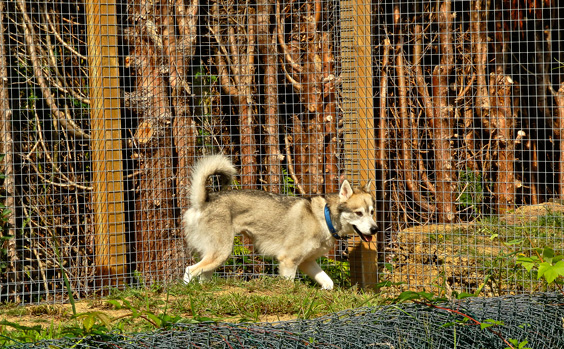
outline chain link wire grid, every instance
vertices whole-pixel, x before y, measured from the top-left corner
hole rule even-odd
[[[527,348],[561,348],[564,344],[564,329],[562,325],[564,297],[560,294],[540,294],[535,296],[520,295],[486,298],[476,298],[431,306],[420,304],[403,304],[381,307],[352,309],[311,320],[299,320],[275,323],[205,323],[190,325],[177,324],[168,330],[135,334],[111,334],[78,339],[68,338],[38,342],[34,344],[16,345],[11,348],[115,348],[188,348],[377,348],[391,348],[434,349],[459,347],[464,348],[506,348],[511,338],[519,343],[527,341]],[[479,324],[468,321],[461,313],[484,325],[496,321],[497,325],[482,329]]]
[[[0,301],[21,303],[62,302],[69,300],[65,276],[76,299],[115,287],[161,285],[181,279],[184,267],[198,258],[185,247],[179,220],[188,206],[191,167],[199,157],[221,151],[231,157],[240,171],[233,189],[257,189],[292,196],[323,195],[336,192],[345,178],[360,186],[372,179],[380,230],[377,243],[363,244],[356,237],[346,246],[337,245],[320,263],[343,285],[375,286],[378,281],[390,281],[418,290],[445,287],[459,293],[481,290],[488,296],[545,290],[534,274],[515,269],[515,258],[548,247],[563,253],[564,201],[564,6],[556,0],[435,1],[405,0],[228,1],[224,0],[127,1],[1,1],[0,163],[1,169]],[[259,254],[245,237],[238,235],[232,256],[216,274],[249,278],[276,273],[276,260]]]

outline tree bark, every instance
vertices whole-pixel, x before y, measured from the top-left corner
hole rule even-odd
[[[515,125],[515,116],[512,109],[511,98],[511,88],[513,84],[513,80],[506,75],[500,74],[492,73],[490,77],[490,92],[492,104],[491,115],[497,130],[496,133],[496,141],[498,149],[497,166],[497,175],[494,187],[498,213],[504,213],[514,208],[515,203],[516,179],[514,170],[515,156],[515,143],[513,137],[513,133]]]
[[[434,68],[432,79],[433,83],[433,103],[435,108],[431,126],[433,131],[435,158],[436,184],[436,200],[439,222],[444,223],[452,223],[455,219],[455,169],[453,165],[453,157],[450,143],[452,136],[452,126],[453,106],[449,104],[447,97],[451,75],[454,65],[453,32],[451,5],[451,0],[446,0],[441,3],[438,16],[439,24],[439,35],[441,59],[440,64]]]
[[[125,65],[129,70],[134,83],[134,90],[126,95],[126,106],[136,114],[138,122],[137,127],[129,143],[137,168],[134,174],[135,198],[135,243],[137,270],[141,272],[143,279],[148,282],[157,281],[163,282],[173,280],[179,276],[178,261],[183,259],[183,243],[178,228],[178,212],[176,204],[176,184],[180,185],[182,194],[181,205],[186,208],[188,170],[194,151],[190,146],[195,144],[195,124],[189,115],[188,96],[190,92],[186,79],[187,70],[194,48],[196,37],[196,26],[197,2],[184,3],[180,0],[174,3],[163,0],[150,6],[144,6],[137,2],[130,5],[129,21],[131,26],[126,28],[124,38],[130,45],[129,55],[125,58]],[[173,144],[189,146],[180,152],[179,170],[176,174],[174,160],[177,156]]]
[[[474,61],[476,69],[476,79],[477,85],[476,89],[475,106],[477,114],[482,120],[482,125],[490,131],[489,115],[491,106],[489,95],[487,79],[488,48],[487,37],[487,10],[482,7],[488,5],[482,0],[474,0],[471,16],[472,22],[471,26],[472,32],[471,36],[472,46],[472,50],[474,53]]]
[[[2,189],[6,191],[0,195],[3,199],[2,203],[10,212],[0,227],[1,237],[6,237],[6,240],[2,239],[1,249],[5,250],[8,259],[9,267],[7,270],[12,277],[8,282],[16,284],[20,283],[20,275],[21,271],[18,267],[19,258],[17,252],[17,247],[15,230],[16,224],[15,220],[16,216],[15,211],[15,183],[14,160],[13,156],[14,152],[14,144],[12,134],[12,111],[9,104],[7,59],[5,42],[4,38],[5,34],[4,19],[4,1],[0,2],[0,153],[3,157],[0,168],[0,174],[5,175],[2,184]],[[19,296],[14,295],[17,293],[15,289],[9,289],[6,293],[13,294],[15,302],[20,302]],[[0,209],[0,214],[4,214],[3,209]]]
[[[256,113],[253,95],[256,52],[256,25],[257,19],[253,10],[251,9],[246,24],[234,26],[229,25],[227,29],[227,43],[220,39],[221,28],[220,23],[220,12],[219,7],[216,3],[213,7],[214,25],[212,31],[219,46],[217,53],[216,62],[223,91],[230,96],[235,103],[233,109],[238,111],[239,121],[241,171],[241,186],[246,189],[256,188],[257,178],[256,153],[257,149],[255,135],[255,126],[256,120],[254,116]]]
[[[433,100],[429,93],[429,89],[425,78],[422,66],[423,62],[423,30],[419,20],[414,19],[414,37],[415,43],[413,47],[413,71],[417,88],[416,89],[422,100],[422,106],[425,118],[427,123],[430,123],[434,116],[434,111]],[[415,147],[414,152],[419,164],[418,169],[425,186],[430,191],[431,195],[436,195],[436,188],[434,183],[428,177],[424,159],[422,159],[419,142],[420,136],[419,132],[416,132],[414,142]],[[431,204],[425,200],[423,204],[427,211],[431,213],[437,210],[436,206]],[[416,6],[416,13],[420,12],[419,6]],[[413,129],[419,129],[414,124]]]
[[[559,139],[559,151],[558,174],[558,193],[561,199],[564,199],[564,82],[562,82],[557,92],[553,92],[556,106],[557,106],[557,116],[555,126],[556,126],[554,130]]]
[[[377,163],[382,173],[381,178],[381,185],[378,187],[382,194],[382,199],[385,199],[387,191],[386,184],[388,166],[387,162],[388,158],[387,153],[387,142],[388,138],[387,121],[387,117],[388,113],[387,108],[388,88],[389,62],[390,59],[391,43],[387,37],[384,41],[384,47],[382,59],[382,67],[380,79],[379,115],[378,124],[378,150]]]
[[[174,17],[176,24],[174,26],[173,16],[169,16],[166,31],[169,49],[169,59],[171,70],[170,78],[172,105],[175,111],[175,116],[173,121],[172,134],[174,141],[174,147],[176,151],[176,179],[177,205],[182,213],[189,205],[190,171],[197,153],[197,137],[196,120],[190,109],[190,105],[193,100],[187,80],[187,74],[194,55],[198,32],[197,28],[199,0],[192,0],[187,3],[182,0],[177,0],[175,9],[176,13]]]
[[[339,114],[337,110],[337,88],[335,84],[335,68],[334,63],[335,59],[332,53],[332,36],[328,33],[322,33],[322,40],[323,78],[324,117],[325,152],[325,193],[333,193],[338,192],[339,188],[339,163],[338,165],[339,151],[338,146],[339,142],[338,127],[338,120]]]
[[[310,10],[308,14],[309,23],[305,24],[306,51],[304,58],[303,70],[300,75],[300,79],[303,89],[300,91],[307,110],[306,139],[307,169],[303,181],[303,186],[306,191],[313,195],[318,195],[323,193],[324,176],[323,172],[324,156],[324,125],[323,92],[322,80],[323,76],[320,52],[320,43],[319,34],[317,28],[321,12],[320,0],[315,0],[313,7],[309,5]]]
[[[333,127],[335,108],[331,72],[323,69],[332,69],[329,39],[328,34],[321,34],[318,28],[322,12],[321,0],[316,0],[305,5],[306,13],[296,30],[292,30],[290,44],[286,43],[283,31],[283,22],[279,2],[277,2],[276,9],[278,40],[286,63],[290,69],[290,72],[284,67],[287,78],[299,95],[301,101],[304,105],[305,111],[301,117],[294,116],[294,150],[297,176],[306,192],[313,195],[323,193],[327,177],[332,182],[328,188],[334,188],[336,183],[335,168],[335,153],[336,145],[332,144],[334,131]],[[304,135],[297,135],[299,129],[304,131]],[[333,154],[327,158],[326,150]]]
[[[414,140],[419,138],[416,135],[419,131],[412,119],[412,111],[408,110],[407,83],[407,79],[404,59],[403,44],[404,39],[400,21],[401,17],[399,10],[399,6],[396,6],[394,10],[395,25],[398,29],[398,42],[396,46],[396,73],[398,81],[398,93],[400,129],[402,147],[401,152],[401,164],[407,188],[410,192],[415,202],[426,211],[432,213],[435,211],[435,207],[427,202],[422,193],[418,185],[418,175],[419,171],[416,171],[415,161],[416,161],[414,154],[417,150],[418,146]],[[424,81],[418,81],[424,84],[418,87],[423,90],[427,89]],[[420,80],[424,80],[421,75]]]
[[[278,71],[277,48],[277,36],[275,32],[271,32],[270,18],[274,15],[274,6],[267,0],[259,0],[257,8],[257,41],[264,73],[263,83],[264,87],[264,114],[265,121],[264,128],[266,135],[264,140],[266,153],[264,159],[266,181],[269,186],[269,190],[276,193],[280,193],[281,175],[281,162],[284,158],[280,152],[279,134],[278,101],[278,82],[277,75]]]

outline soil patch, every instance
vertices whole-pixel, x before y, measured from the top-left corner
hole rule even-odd
[[[524,206],[518,208],[512,212],[507,213],[500,218],[500,221],[508,225],[518,225],[525,224],[538,221],[539,218],[551,214],[560,214],[564,213],[564,205],[559,202],[546,202],[541,204]]]
[[[555,231],[561,231],[562,227],[541,226],[541,219],[550,215],[563,215],[564,205],[557,202],[548,202],[541,204],[521,207],[500,217],[499,222],[488,227],[484,224],[475,223],[430,225],[411,227],[398,232],[395,246],[392,250],[391,271],[386,279],[398,284],[399,291],[409,290],[430,292],[447,295],[453,291],[472,293],[481,288],[481,295],[495,296],[501,293],[514,292],[520,287],[528,287],[514,283],[519,277],[526,277],[515,273],[521,273],[520,268],[515,272],[514,256],[508,255],[507,243],[512,239],[517,240],[524,231],[523,226],[532,226],[539,225],[535,232],[544,237],[532,236],[556,247],[562,246],[562,237]],[[547,239],[552,236],[552,240]]]
[[[16,306],[5,306],[0,309],[0,319],[23,326],[33,327],[39,325],[45,328],[52,326],[56,328],[68,325],[73,325],[80,326],[82,320],[74,318],[71,304],[42,304],[40,305]],[[76,310],[77,314],[83,314],[95,312],[103,312],[108,318],[112,320],[130,317],[133,312],[129,309],[125,308],[117,309],[112,305],[108,303],[106,299],[91,299],[75,302]],[[226,294],[233,294],[246,295],[251,293],[255,296],[264,297],[271,297],[276,293],[271,290],[260,290],[234,286],[227,286],[213,292],[219,296]],[[258,314],[257,317],[249,320],[263,322],[272,322],[292,320],[298,317],[294,314]],[[189,302],[188,296],[173,296],[159,295],[152,296],[152,302],[156,301],[163,304],[168,303],[169,307],[173,307],[177,302]],[[221,316],[217,319],[223,322],[241,322],[242,316],[238,316]],[[189,313],[182,313],[181,316],[186,319],[192,318]],[[170,310],[171,314],[175,311]],[[136,309],[141,311],[144,309]],[[135,321],[143,321],[138,319]]]

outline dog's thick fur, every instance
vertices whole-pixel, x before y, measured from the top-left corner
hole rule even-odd
[[[191,206],[183,215],[183,231],[187,244],[200,255],[201,261],[186,268],[184,278],[186,284],[197,277],[207,279],[211,277],[215,269],[222,265],[230,255],[233,249],[233,241],[236,234],[243,233],[251,239],[256,250],[263,254],[277,258],[279,262],[279,273],[282,277],[293,279],[298,268],[318,282],[325,289],[333,289],[333,281],[320,267],[315,260],[326,253],[334,246],[335,240],[330,231],[324,213],[326,204],[329,207],[331,222],[340,238],[357,232],[364,241],[370,241],[377,230],[377,225],[373,219],[374,209],[374,201],[369,193],[370,184],[361,189],[353,189],[346,180],[342,185],[339,193],[309,198],[288,197],[257,190],[223,190],[231,182],[236,170],[230,161],[223,155],[213,155],[201,159],[195,166],[192,173]],[[222,191],[215,192],[206,192],[206,180],[213,175],[219,175]]]

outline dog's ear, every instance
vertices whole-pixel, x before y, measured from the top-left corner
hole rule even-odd
[[[339,194],[340,202],[344,202],[346,201],[352,196],[353,192],[352,188],[350,184],[346,179],[341,186]]]
[[[363,188],[362,188],[364,192],[370,193],[372,190],[372,180],[369,180]]]

